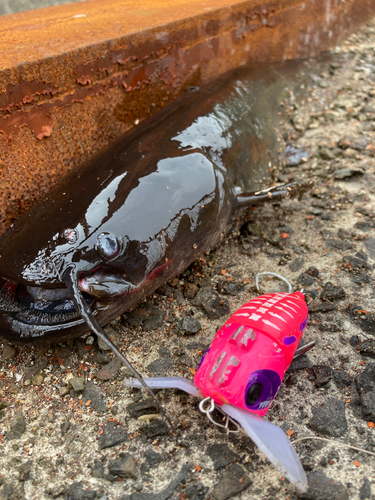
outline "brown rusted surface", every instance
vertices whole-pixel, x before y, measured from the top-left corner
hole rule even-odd
[[[226,0],[164,0],[155,2],[151,0],[88,0],[84,2],[0,17],[1,42],[0,61],[0,234],[23,213],[64,174],[159,108],[174,100],[189,86],[201,85],[242,64],[312,56],[338,43],[375,13],[375,0],[289,0],[261,3],[256,0],[233,2]]]

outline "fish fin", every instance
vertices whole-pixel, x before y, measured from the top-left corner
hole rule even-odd
[[[313,183],[310,181],[302,181],[300,182],[290,183],[275,187],[254,192],[244,192],[236,195],[237,203],[237,209],[240,208],[252,206],[260,203],[279,200],[288,197],[300,196],[313,187]]]
[[[239,423],[253,441],[266,456],[275,467],[298,489],[303,492],[306,492],[308,487],[307,479],[301,463],[294,448],[285,433],[276,425],[255,415],[230,405],[225,405],[220,407],[224,412]]]
[[[176,388],[188,393],[196,397],[202,397],[200,392],[198,388],[189,380],[182,377],[156,377],[154,378],[145,378],[144,380],[147,385],[152,388],[157,389],[172,388]],[[126,379],[123,381],[126,386],[135,387],[142,387],[139,381],[135,379]]]

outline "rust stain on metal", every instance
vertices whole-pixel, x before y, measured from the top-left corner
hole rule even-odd
[[[0,60],[0,235],[63,175],[140,121],[177,98],[188,87],[201,85],[236,67],[261,61],[275,61],[289,58],[313,56],[339,42],[375,13],[375,0],[360,0],[345,2],[337,0],[285,0],[281,2],[261,3],[256,0],[237,2],[225,0],[159,0],[156,4],[148,0],[112,0],[107,2],[93,0],[85,2],[65,5],[0,17],[0,26],[3,36]]]

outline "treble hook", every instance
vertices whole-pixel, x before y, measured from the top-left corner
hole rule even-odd
[[[226,430],[227,434],[232,433],[237,433],[241,431],[240,425],[227,415],[224,411],[219,408],[221,407],[216,407],[213,398],[208,397],[204,399],[199,403],[199,409],[202,413],[206,415],[210,422],[218,427],[222,428]],[[215,408],[221,412],[225,416],[226,420],[224,425],[218,422],[214,421],[211,415]],[[228,428],[230,423],[236,428],[233,430]],[[204,407],[207,402],[209,405],[208,407]]]

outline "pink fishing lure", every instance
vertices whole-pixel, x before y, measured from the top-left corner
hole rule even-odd
[[[301,463],[290,441],[281,428],[260,417],[267,412],[280,387],[283,378],[294,356],[307,322],[308,310],[302,292],[291,293],[275,293],[263,295],[252,299],[237,310],[217,333],[210,347],[203,357],[193,382],[182,377],[157,377],[144,380],[149,387],[161,389],[170,388],[178,388],[201,399],[200,409],[213,421],[210,416],[216,405],[229,417],[237,421],[275,467],[301,491],[307,491],[308,485],[306,476]],[[140,381],[132,379],[124,381],[127,386],[141,387]],[[315,343],[299,348],[296,354],[300,355]]]
[[[204,397],[211,397],[217,405],[227,404],[264,416],[277,393],[303,334],[307,322],[308,312],[303,293],[298,292],[292,293],[276,293],[263,295],[252,299],[235,312],[217,333],[209,349],[205,354],[194,378],[194,384],[202,393]]]

